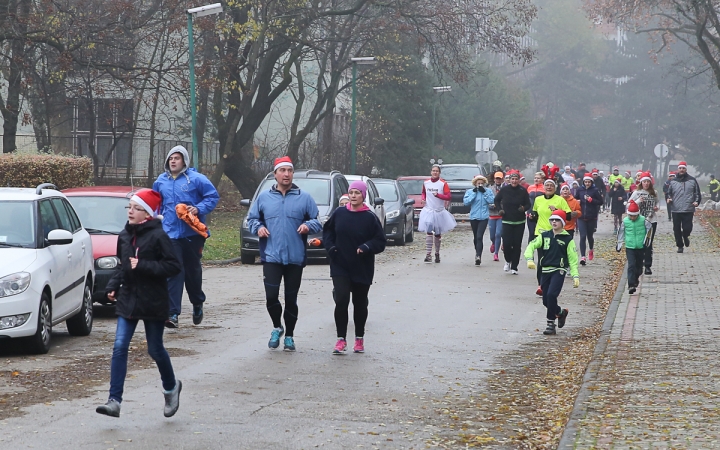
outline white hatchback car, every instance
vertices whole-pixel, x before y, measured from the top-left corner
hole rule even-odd
[[[73,208],[62,193],[50,184],[42,184],[35,189],[21,188],[0,188],[0,342],[22,337],[28,351],[35,353],[46,353],[50,347],[52,327],[65,320],[69,334],[84,337],[91,332],[93,323],[92,296],[94,269],[92,245],[89,233],[84,229]]]

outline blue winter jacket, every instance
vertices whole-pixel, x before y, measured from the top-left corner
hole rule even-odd
[[[261,193],[253,203],[247,216],[247,225],[250,232],[256,235],[261,227],[266,227],[270,233],[268,238],[259,238],[260,257],[263,262],[274,263],[286,265],[290,264],[304,266],[306,262],[306,248],[305,243],[307,235],[298,234],[297,229],[304,223],[309,227],[309,234],[314,234],[322,231],[322,226],[317,218],[319,212],[316,204],[312,196],[293,184],[291,189],[284,195],[273,186],[270,190]]]
[[[177,204],[183,203],[198,208],[198,219],[205,224],[206,215],[213,211],[219,200],[219,195],[216,189],[209,179],[192,168],[187,168],[174,179],[168,172],[161,174],[151,188],[162,195],[162,204],[161,211],[163,228],[171,239],[179,239],[199,235],[184,222],[178,217],[175,208]]]
[[[470,216],[470,220],[484,220],[489,219],[489,205],[494,203],[495,196],[492,189],[486,187],[484,193],[474,191],[474,189],[469,189],[465,192],[463,200],[465,205],[471,205]]]

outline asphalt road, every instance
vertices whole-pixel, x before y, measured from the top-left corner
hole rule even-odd
[[[307,266],[299,298],[300,316],[295,335],[298,352],[290,353],[266,348],[272,325],[265,308],[260,266],[236,266],[205,269],[206,318],[201,326],[192,327],[189,314],[180,315],[181,329],[166,332],[166,340],[178,378],[183,381],[180,411],[170,420],[162,416],[163,403],[159,375],[154,367],[130,370],[120,419],[96,415],[95,406],[106,401],[109,376],[106,358],[89,392],[64,400],[52,392],[46,392],[45,401],[22,409],[23,415],[0,420],[0,448],[125,448],[146,449],[167,448],[299,449],[320,447],[335,448],[425,448],[425,440],[435,432],[431,399],[446,397],[453,387],[479,381],[489,367],[520,344],[537,338],[544,325],[544,307],[535,295],[535,273],[521,266],[519,277],[502,271],[502,262],[493,262],[487,248],[482,266],[474,267],[471,235],[468,224],[462,224],[444,238],[441,264],[424,264],[424,237],[417,234],[415,243],[402,248],[390,247],[377,259],[376,282],[370,290],[370,309],[364,354],[332,355],[335,333],[329,271],[326,265]],[[110,357],[113,326],[111,313],[97,319],[96,329],[89,338],[67,338],[59,328],[56,332],[56,346],[47,356],[2,355],[0,361],[21,371],[42,365],[46,371],[65,364],[57,358],[77,352],[89,353],[95,338],[97,345],[92,351]],[[140,328],[132,345],[142,351],[144,336]],[[572,311],[582,315],[582,305]]]

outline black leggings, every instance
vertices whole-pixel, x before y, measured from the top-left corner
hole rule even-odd
[[[476,256],[482,256],[484,234],[488,225],[489,219],[481,220],[477,220],[471,219],[470,222],[474,238],[474,247],[476,252]]]
[[[353,318],[355,326],[355,337],[364,337],[365,327],[368,315],[368,294],[370,285],[356,283],[345,277],[337,277],[332,277],[334,289],[334,295],[335,305],[334,316],[336,325],[337,337],[346,338],[349,318],[348,311],[352,293],[353,313]]]
[[[525,223],[513,224],[503,223],[502,236],[504,256],[505,261],[511,263],[511,270],[518,270],[518,265],[520,258],[522,249],[524,230],[525,232]]]
[[[584,257],[586,253],[586,240],[590,250],[593,250],[594,246],[594,233],[597,227],[597,219],[592,219],[587,221],[580,218],[576,223],[577,228],[579,232],[580,240],[580,247],[581,257]]]
[[[276,329],[282,326],[281,317],[283,317],[283,309],[279,300],[280,284],[284,278],[284,288],[285,310],[284,316],[286,336],[290,337],[294,336],[294,330],[298,316],[298,311],[297,298],[302,279],[303,267],[299,265],[286,265],[274,263],[264,263],[263,267],[264,283],[266,295],[266,307]]]

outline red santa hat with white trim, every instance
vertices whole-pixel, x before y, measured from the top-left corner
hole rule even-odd
[[[684,161],[680,161],[677,166],[679,168],[683,167],[686,168],[687,168],[687,163]]]
[[[638,215],[640,214],[640,210],[638,205],[637,204],[634,200],[631,200],[628,204],[627,209],[627,213],[629,216]]]
[[[549,219],[550,220],[554,219],[558,219],[562,222],[563,226],[563,228],[566,224],[567,217],[566,212],[562,210],[557,209],[553,211],[553,212]]]
[[[152,218],[156,218],[162,221],[163,217],[159,213],[162,202],[162,198],[161,194],[151,189],[143,189],[138,191],[131,197],[131,201],[133,201],[142,207]]]
[[[587,180],[595,182],[594,181],[594,177],[593,179],[592,174],[591,172],[587,172],[583,177],[583,181]]]
[[[648,171],[646,172],[641,173],[640,178],[640,182],[647,180],[652,182],[653,181],[652,178],[651,173]]]
[[[288,156],[283,156],[285,157],[276,158],[274,162],[274,167],[273,172],[277,171],[279,168],[284,167],[289,167],[294,168],[291,158]]]

